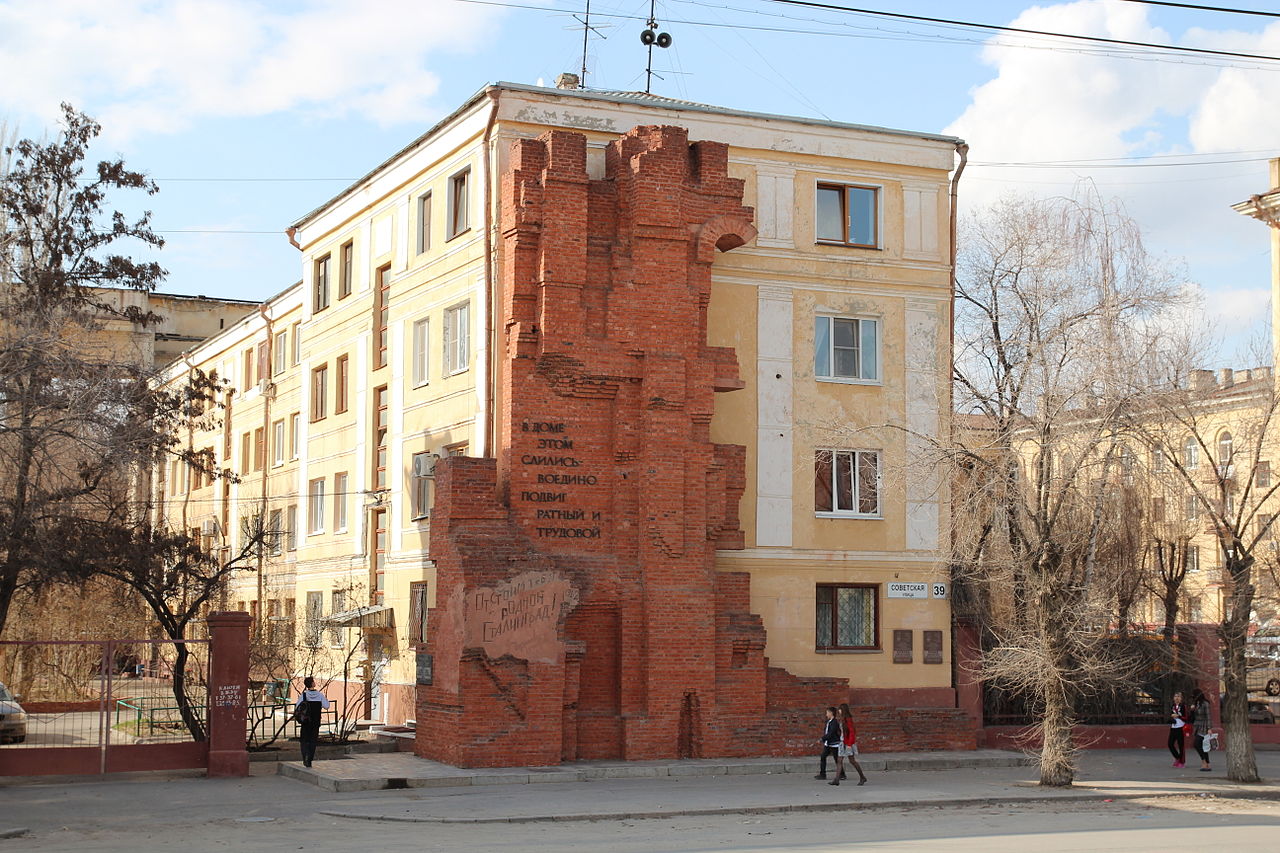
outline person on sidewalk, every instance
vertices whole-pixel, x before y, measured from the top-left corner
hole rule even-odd
[[[1201,689],[1197,688],[1193,693],[1192,700],[1191,721],[1193,725],[1193,745],[1202,762],[1201,772],[1208,772],[1212,770],[1208,754],[1209,750],[1207,741],[1211,730],[1211,714],[1210,707],[1207,697]]]
[[[1168,747],[1174,759],[1173,768],[1182,768],[1185,764],[1185,734],[1187,713],[1182,692],[1174,692],[1170,716],[1171,721],[1168,742]]]
[[[826,720],[821,741],[822,747],[820,758],[820,772],[813,778],[822,780],[826,780],[826,771],[828,755],[839,759],[839,748],[842,743],[842,736],[840,724],[836,717],[837,709],[833,706],[829,706],[826,710]]]
[[[838,713],[842,734],[842,742],[837,757],[837,775],[829,784],[834,785],[839,785],[840,781],[846,779],[843,763],[846,756],[860,777],[859,786],[866,784],[867,778],[858,761],[858,753],[856,729],[848,702],[840,704]]]
[[[329,709],[330,703],[324,693],[315,689],[314,677],[309,676],[304,679],[304,690],[295,703],[293,719],[298,723],[301,752],[304,766],[311,767],[317,750],[321,720],[321,711]]]

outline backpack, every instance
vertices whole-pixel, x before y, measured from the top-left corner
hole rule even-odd
[[[311,722],[311,702],[304,700],[296,705],[291,718],[293,722],[300,724],[307,724]]]

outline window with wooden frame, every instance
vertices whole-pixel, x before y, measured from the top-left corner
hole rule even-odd
[[[388,329],[390,288],[390,265],[378,269],[376,277],[377,286],[375,296],[374,317],[373,352],[373,369],[379,369],[386,366],[388,357],[388,345],[389,333]]]
[[[817,584],[815,600],[815,647],[818,651],[847,650],[876,650],[880,649],[878,618],[878,584]]]
[[[818,514],[833,517],[855,517],[878,518],[881,514],[881,463],[879,450],[817,450],[815,454],[815,510]]]
[[[819,243],[841,245],[859,248],[879,248],[878,207],[879,187],[825,183],[818,183],[816,191],[816,239]]]
[[[256,377],[259,383],[269,379],[271,374],[270,347],[270,340],[258,343],[256,350]]]
[[[327,402],[326,398],[328,366],[325,364],[311,370],[311,406],[310,413],[312,423],[325,418],[327,413]]]
[[[352,240],[341,245],[339,261],[340,265],[339,276],[338,299],[344,299],[352,293],[354,276],[354,245]]]
[[[306,645],[310,647],[317,647],[321,644],[322,630],[321,622],[323,615],[323,592],[317,591],[309,591],[306,595],[306,617],[304,637]]]
[[[410,644],[419,645],[427,642],[428,582],[424,581],[410,582],[410,607],[408,640]]]
[[[349,356],[345,354],[338,357],[335,363],[335,413],[345,413],[348,409],[349,381]]]
[[[346,590],[331,590],[331,615],[335,615],[346,611],[348,606]],[[331,625],[329,631],[330,646],[340,648],[344,646],[343,627],[336,625]]]
[[[248,431],[242,433],[241,442],[241,458],[240,470],[242,474],[247,474],[250,472],[252,463],[252,433]]]
[[[373,395],[373,478],[373,489],[386,489],[388,484],[387,469],[389,416],[389,400],[388,387],[384,385],[375,389]]]
[[[371,604],[377,605],[383,602],[385,594],[386,553],[388,544],[387,513],[385,509],[375,509],[371,515],[371,524],[370,533],[372,540],[370,571],[370,585],[372,590]]]
[[[253,471],[260,471],[264,469],[266,457],[266,441],[265,428],[259,427],[254,430],[253,449]]]
[[[315,261],[314,267],[313,294],[313,312],[318,312],[327,308],[330,303],[330,256],[326,255]]]
[[[877,319],[818,316],[815,320],[815,377],[824,380],[866,382],[880,382],[880,323]]]
[[[417,208],[416,250],[418,254],[426,253],[431,247],[431,237],[430,233],[431,225],[432,195],[429,191],[418,197]]]
[[[241,392],[247,392],[256,385],[255,369],[255,357],[253,348],[250,348],[243,351],[243,363],[242,378],[243,386]]]
[[[1265,489],[1270,488],[1271,475],[1269,461],[1258,461],[1255,466],[1254,471],[1254,482],[1256,488]]]
[[[469,191],[470,166],[449,178],[448,187],[447,212],[447,239],[451,239],[463,233],[469,229]]]

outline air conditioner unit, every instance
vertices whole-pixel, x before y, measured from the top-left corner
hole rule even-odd
[[[413,456],[413,475],[416,477],[430,477],[434,475],[434,469],[439,456],[433,453],[431,454],[424,453]]]
[[[212,536],[217,534],[217,522],[213,519],[207,519],[202,522],[202,535],[207,536]]]
[[[274,387],[269,379],[263,378],[258,383],[258,389],[261,394],[265,395],[269,395],[274,391]]]

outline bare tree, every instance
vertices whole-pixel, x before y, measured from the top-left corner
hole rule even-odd
[[[954,469],[954,570],[957,584],[977,607],[987,641],[980,677],[1022,697],[1037,722],[1042,786],[1070,786],[1075,772],[1073,729],[1082,699],[1114,684],[1126,672],[1127,661],[1106,638],[1114,592],[1099,575],[1099,554],[1106,551],[1107,527],[1123,494],[1123,414],[1137,392],[1118,367],[1152,344],[1151,322],[1179,297],[1171,271],[1147,255],[1136,227],[1121,211],[1089,195],[1078,199],[1006,200],[966,223],[956,279],[955,409],[981,428],[958,431],[956,445],[938,449]]]

